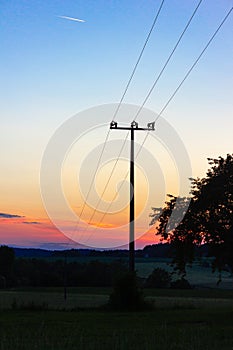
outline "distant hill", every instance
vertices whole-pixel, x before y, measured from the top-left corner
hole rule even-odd
[[[81,249],[57,250],[49,250],[33,248],[13,248],[15,253],[15,257],[34,258],[65,257],[63,256],[72,257],[80,257],[84,256],[101,257],[112,257],[121,258],[128,257],[128,250],[124,249],[125,250],[116,249],[118,250],[105,250]],[[149,245],[146,246],[142,249],[134,251],[137,258],[164,258],[171,257],[171,246],[167,243],[164,244],[160,243],[159,244]],[[196,256],[208,256],[208,245],[203,245],[196,248]]]
[[[53,252],[48,250],[33,248],[13,248],[16,257],[34,258],[38,258],[51,257],[53,254]]]

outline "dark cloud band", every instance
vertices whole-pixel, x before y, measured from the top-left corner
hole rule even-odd
[[[24,216],[17,215],[13,214],[5,213],[0,213],[0,218],[10,218],[8,219],[17,218],[23,218]]]
[[[41,223],[36,221],[28,222],[29,221],[24,221],[23,224],[36,225],[40,225]]]

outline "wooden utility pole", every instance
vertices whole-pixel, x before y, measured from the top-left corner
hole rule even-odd
[[[147,128],[140,128],[138,127],[138,123],[134,121],[132,122],[130,127],[119,127],[117,122],[113,121],[110,124],[110,129],[126,130],[130,130],[131,134],[130,153],[130,204],[129,227],[129,271],[134,272],[135,270],[135,225],[134,221],[135,215],[135,204],[134,181],[134,132],[143,130],[144,131],[151,131],[155,130],[155,122],[149,123],[147,124]]]

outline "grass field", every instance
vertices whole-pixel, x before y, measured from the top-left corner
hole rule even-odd
[[[187,273],[186,277],[191,284],[199,287],[208,288],[217,288],[217,283],[219,279],[219,273],[216,271],[214,274],[211,267],[205,267],[201,266],[199,261],[197,261],[193,263],[193,265],[187,268]],[[144,278],[148,276],[152,272],[154,268],[162,268],[172,273],[172,267],[168,263],[167,259],[156,259],[158,260],[151,261],[147,261],[149,262],[143,261],[141,263],[139,259],[136,263],[136,268],[139,276]],[[222,280],[218,287],[218,288],[223,289],[233,289],[233,276],[231,276],[229,272],[223,271],[221,278]]]
[[[127,349],[142,350],[156,349],[163,350],[229,350],[233,348],[233,311],[228,309],[215,309],[206,310],[182,308],[175,308],[171,310],[158,308],[154,311],[129,313],[119,313],[96,311],[81,311],[77,312],[53,311],[34,312],[28,311],[5,311],[0,313],[0,348],[6,350],[25,350],[29,349],[46,350],[70,350],[74,349],[83,350]]]
[[[67,298],[64,302],[64,294],[62,288],[39,288],[19,289],[3,291],[0,292],[0,309],[5,310],[21,308],[26,309],[30,309],[30,307],[37,309],[42,308],[52,310],[63,310],[86,309],[100,307],[106,304],[112,289],[108,288],[81,287],[79,288],[67,288]],[[177,307],[204,308],[220,308],[225,307],[233,309],[233,290],[219,290],[215,289],[205,290],[187,290],[155,289],[145,289],[144,291],[145,299],[151,303],[156,308],[162,308],[167,309]]]
[[[68,288],[67,303],[64,302],[62,288],[32,288],[0,291],[0,350],[25,350],[29,349],[46,350],[70,350],[74,349],[83,350],[127,349],[142,350],[146,349],[173,350],[209,350],[228,350],[233,349],[233,290],[167,290],[153,289],[145,291],[146,297],[153,304],[153,308],[145,312],[110,312],[100,307],[107,302],[111,288]]]

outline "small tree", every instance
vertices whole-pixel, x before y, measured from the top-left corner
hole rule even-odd
[[[167,271],[161,268],[155,268],[151,274],[148,277],[145,282],[145,287],[150,288],[169,288],[171,283],[171,274]]]
[[[111,309],[118,310],[127,310],[131,311],[143,309],[145,306],[144,298],[141,289],[139,288],[136,273],[128,272],[122,275],[116,281],[114,285],[113,291],[109,299],[109,305]]]

